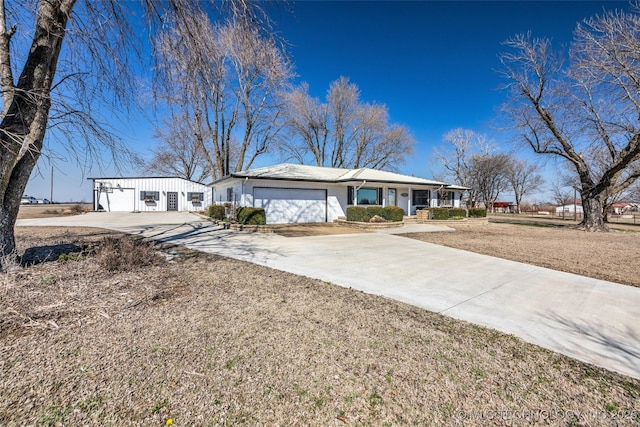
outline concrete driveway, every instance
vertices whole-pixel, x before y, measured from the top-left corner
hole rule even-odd
[[[640,379],[640,289],[431,244],[393,235],[398,232],[447,230],[425,225],[414,225],[399,229],[368,233],[288,238],[273,234],[235,232],[222,229],[193,214],[177,213],[91,213],[79,216],[41,219],[19,220],[17,225],[96,226],[137,234],[207,252],[243,260],[387,297],[514,335],[530,342],[577,359]]]

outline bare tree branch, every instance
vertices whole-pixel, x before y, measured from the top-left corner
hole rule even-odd
[[[285,111],[286,123],[291,139],[280,143],[280,147],[285,157],[293,158],[302,164],[310,160],[317,165],[342,168],[355,168],[394,169],[405,161],[406,156],[412,153],[415,142],[406,127],[391,123],[387,107],[381,104],[370,104],[361,102],[359,98],[359,89],[345,77],[341,77],[330,85],[325,103],[308,95],[308,85],[304,83],[286,96],[287,106]]]
[[[549,40],[532,38],[529,34],[517,36],[504,43],[510,50],[501,56],[503,75],[507,80],[506,88],[511,89],[511,98],[505,109],[522,138],[536,153],[561,157],[570,163],[580,183],[580,192],[585,213],[582,225],[585,229],[596,231],[608,229],[604,223],[606,201],[614,194],[633,184],[639,175],[640,144],[640,17],[637,12],[610,11],[586,20],[577,26],[569,54],[569,62],[566,66],[553,51]]]

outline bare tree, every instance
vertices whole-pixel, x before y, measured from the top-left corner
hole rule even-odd
[[[537,153],[562,158],[570,164],[579,180],[584,216],[581,227],[590,231],[608,230],[603,220],[607,195],[618,193],[633,184],[640,175],[640,124],[637,119],[640,114],[640,62],[637,57],[640,50],[640,17],[636,11],[630,12],[609,11],[585,21],[577,26],[566,65],[559,53],[553,52],[550,40],[534,38],[529,35],[519,35],[505,42],[510,51],[501,55],[504,75],[509,82],[507,86],[511,91],[511,102],[504,107],[528,145]]]
[[[628,192],[627,195],[628,201],[636,204],[640,204],[640,181],[636,181],[636,183],[628,188]]]
[[[500,194],[508,188],[509,183],[506,175],[510,162],[510,156],[503,154],[476,154],[471,156],[470,160],[471,174],[471,187],[476,189],[482,201],[487,209],[493,212],[493,206]]]
[[[155,137],[162,142],[152,152],[152,157],[150,161],[144,164],[145,169],[150,172],[163,174],[169,176],[177,176],[186,179],[201,182],[211,179],[211,171],[200,142],[197,136],[197,130],[190,126],[195,122],[189,117],[178,117],[171,115],[165,122],[164,126],[156,130]]]
[[[214,25],[205,13],[192,14],[188,27],[177,23],[155,44],[160,56],[159,65],[164,84],[158,100],[169,105],[183,117],[191,122],[188,126],[196,130],[194,134],[210,166],[212,177],[218,178],[249,167],[257,157],[267,151],[270,143],[277,137],[283,125],[279,119],[282,104],[278,94],[283,92],[293,74],[291,66],[273,39],[262,36],[258,28],[247,26],[237,21]],[[196,39],[195,47],[184,44],[184,40],[189,37]]]
[[[572,194],[571,190],[568,189],[571,188],[566,185],[566,179],[564,182],[561,177],[561,179],[555,182],[552,186],[552,194],[553,200],[557,206],[562,206],[562,218],[565,219],[565,215],[568,209],[567,206],[573,204],[575,205],[575,199]],[[578,212],[575,212],[576,207],[574,205],[574,215]]]
[[[517,214],[521,214],[521,204],[524,196],[533,190],[538,189],[544,184],[544,180],[542,176],[537,173],[538,169],[538,165],[510,156],[509,163],[505,171],[505,175],[514,193]]]
[[[286,122],[291,138],[281,143],[280,147],[286,157],[292,158],[301,163],[312,162],[319,166],[355,168],[393,169],[405,161],[405,157],[413,152],[414,140],[407,129],[402,125],[391,124],[387,106],[378,104],[361,103],[359,89],[345,77],[341,77],[330,85],[325,104],[309,95],[306,82],[286,95]]]
[[[376,169],[392,169],[405,162],[405,157],[413,153],[413,146],[415,142],[406,127],[395,124],[389,125],[389,114],[386,105],[377,105],[363,104],[356,110],[357,120],[353,134],[355,148],[346,154],[348,157],[344,164],[355,168],[366,167]]]
[[[327,145],[329,141],[329,122],[327,105],[322,103],[316,98],[312,98],[308,92],[308,83],[304,84],[285,95],[285,114],[287,126],[290,134],[299,138],[287,138],[282,140],[280,145],[283,152],[301,164],[306,163],[307,156],[311,155],[315,164],[324,166],[327,155]]]
[[[485,136],[468,129],[457,128],[449,131],[443,136],[443,140],[446,144],[444,148],[438,148],[434,149],[432,157],[436,167],[442,167],[444,171],[439,178],[445,181],[451,181],[456,184],[467,188],[465,196],[468,207],[476,207],[480,201],[481,197],[479,190],[474,181],[474,166],[471,159],[475,156],[487,156],[491,154],[493,150],[492,145]]]
[[[358,111],[360,95],[360,91],[356,85],[350,82],[348,78],[341,76],[339,79],[331,83],[327,96],[327,105],[331,122],[328,127],[332,128],[332,137],[333,143],[331,157],[331,166],[336,167],[342,167],[346,164],[345,157],[348,153],[355,137],[355,132],[350,131],[356,127],[358,119]]]
[[[128,150],[108,124],[119,111],[127,107],[135,86],[131,64],[135,59],[139,40],[130,25],[130,20],[141,21],[134,11],[139,3],[111,0],[94,2],[86,0],[0,1],[0,80],[2,104],[0,127],[0,254],[4,260],[15,254],[14,229],[21,197],[31,174],[45,147],[45,141],[49,138],[67,142],[71,154],[83,159],[98,160],[108,151],[115,160]],[[143,3],[154,22],[165,19],[167,11],[179,12],[181,23],[206,4],[192,0],[171,0],[167,2],[149,0]],[[229,6],[229,12],[247,25],[264,21],[259,7],[249,0],[238,0]],[[183,41],[185,45],[192,45],[193,38],[189,34]],[[163,31],[165,26],[152,26],[152,31]]]
[[[99,111],[118,112],[117,104],[126,105],[132,81],[126,77],[129,55],[136,50],[131,43],[131,31],[120,3],[86,2],[71,0],[52,0],[36,2],[0,2],[0,78],[2,105],[0,129],[0,252],[4,259],[15,252],[14,228],[21,197],[30,176],[45,148],[45,137],[68,143],[67,148],[72,156],[80,150],[82,156],[92,162],[106,150],[116,157],[127,152],[105,124],[107,119]],[[63,50],[63,42],[67,37],[71,42]],[[113,18],[105,20],[105,15]]]

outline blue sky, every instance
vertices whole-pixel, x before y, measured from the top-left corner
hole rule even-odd
[[[499,143],[506,143],[506,137],[496,131],[496,110],[504,100],[505,94],[498,90],[500,83],[498,55],[502,50],[501,42],[518,33],[531,31],[534,36],[551,37],[557,47],[568,46],[576,23],[607,8],[628,8],[628,2],[602,1],[492,1],[299,1],[290,4],[291,14],[281,7],[271,12],[283,38],[288,41],[299,82],[307,81],[312,95],[323,99],[331,82],[344,75],[360,87],[362,100],[387,104],[393,122],[407,125],[417,142],[415,153],[401,169],[403,173],[430,178],[433,172],[429,162],[433,148],[442,145],[442,135],[452,128],[461,127],[488,134]],[[61,163],[54,175],[54,200],[91,201],[91,185],[73,163]],[[135,149],[144,154],[154,143],[150,124],[140,116],[132,116],[128,127],[122,130]],[[39,197],[48,197],[50,165],[43,165],[43,176],[33,175],[25,193]],[[272,164],[278,161],[278,157],[262,157],[256,166]],[[94,168],[84,176],[98,176],[102,173]],[[127,171],[127,175],[137,175],[137,171]],[[526,152],[521,152],[521,157],[532,156]],[[544,198],[542,194],[531,198]]]

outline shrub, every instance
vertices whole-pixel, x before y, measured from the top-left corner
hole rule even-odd
[[[469,210],[469,217],[479,218],[483,218],[487,216],[487,212],[486,209],[478,208],[472,208],[470,209]]]
[[[399,222],[403,220],[404,216],[404,210],[401,208],[397,206],[388,206],[384,208],[384,215],[381,215],[389,221],[395,222]]]
[[[84,213],[88,211],[88,207],[87,206],[80,203],[75,203],[77,204],[72,205],[69,209],[72,214],[80,214]]]
[[[62,263],[70,261],[80,261],[85,259],[86,257],[85,255],[79,252],[71,252],[64,254],[60,254],[57,259],[57,261]]]
[[[244,207],[237,209],[236,213],[237,219],[240,224],[247,225],[266,225],[266,217],[265,210],[262,208]]]
[[[223,219],[225,216],[225,207],[222,205],[210,205],[208,209],[208,216],[214,219],[219,220]]]
[[[466,216],[466,210],[461,208],[451,208],[453,209],[449,209],[449,218],[465,218]]]
[[[370,206],[366,208],[367,215],[371,218],[375,217],[376,215],[382,217],[386,219],[386,216],[383,208],[379,206]]]
[[[431,215],[431,219],[436,220],[445,220],[449,219],[449,209],[443,208],[432,208],[430,209]]]
[[[363,222],[363,218],[368,215],[367,214],[367,209],[361,206],[349,206],[347,209],[347,221]]]
[[[144,240],[124,236],[119,238],[109,237],[103,240],[96,251],[96,258],[99,264],[108,271],[126,271],[141,267],[153,265],[158,265],[165,262],[165,258],[158,253],[153,246],[153,242],[149,242]]]

